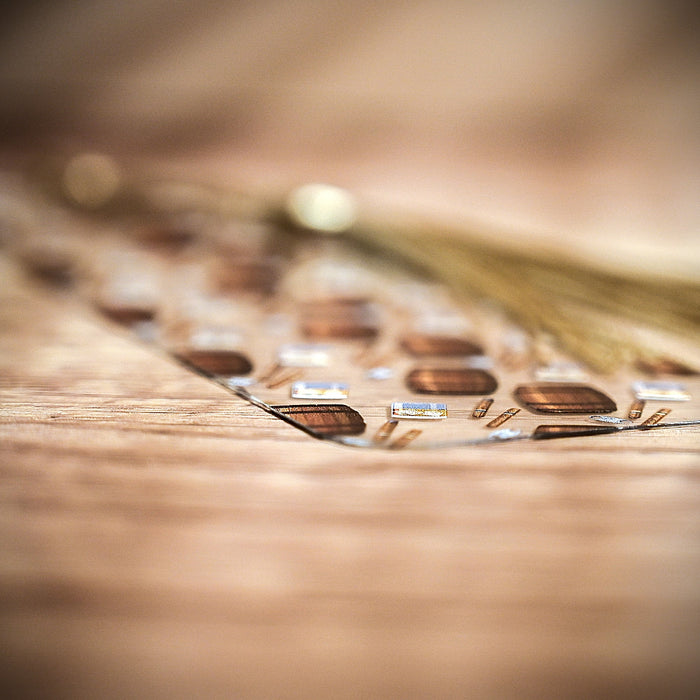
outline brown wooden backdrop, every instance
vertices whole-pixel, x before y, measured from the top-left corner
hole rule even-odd
[[[71,298],[35,286],[4,254],[0,263],[0,671],[7,696],[60,698],[193,697],[251,698],[470,697],[488,698],[695,697],[700,690],[700,466],[698,429],[428,453],[360,453],[314,442],[128,339]],[[146,155],[161,167],[272,187],[309,178],[348,184],[376,204],[412,207],[446,216],[473,217],[599,260],[689,272],[697,262],[698,87],[696,18],[690,2],[532,3],[525,10],[520,3],[233,3],[116,3],[38,3],[9,14],[0,48],[4,164],[45,152],[98,148],[116,155]],[[674,409],[674,417],[700,417],[700,383],[690,379],[693,401]],[[607,384],[620,397],[628,376]]]

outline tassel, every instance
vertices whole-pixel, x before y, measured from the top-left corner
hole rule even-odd
[[[392,260],[407,262],[448,286],[458,298],[491,300],[536,338],[545,334],[556,340],[563,349],[597,371],[607,373],[631,363],[649,368],[661,364],[691,371],[682,360],[670,357],[663,339],[651,339],[643,332],[645,328],[656,328],[700,347],[700,284],[697,280],[661,278],[636,272],[612,272],[598,268],[589,262],[546,251],[533,252],[514,248],[469,231],[449,229],[427,222],[394,224],[390,221],[372,222],[357,218],[340,190],[323,185],[310,185],[293,192],[287,203],[287,211],[295,225],[326,233],[339,233],[368,250]]]
[[[314,184],[296,188],[285,198],[245,195],[220,187],[143,175],[127,180],[111,158],[97,167],[92,161],[77,174],[74,158],[64,172],[72,174],[72,189],[59,186],[63,196],[94,215],[100,208],[110,215],[121,210],[166,214],[181,211],[204,211],[223,219],[239,218],[265,221],[296,230],[338,235],[372,255],[379,255],[391,262],[409,264],[450,288],[457,298],[490,300],[535,338],[551,337],[567,352],[598,372],[611,372],[630,364],[649,370],[657,367],[696,372],[689,364],[697,364],[697,358],[678,357],[679,343],[696,355],[700,344],[700,282],[696,279],[666,278],[639,271],[612,272],[585,260],[565,257],[558,252],[524,250],[505,244],[505,237],[494,239],[473,231],[448,228],[435,223],[394,218],[375,220],[358,215],[357,203],[349,193],[334,186]],[[120,186],[96,206],[94,192],[108,190],[99,186],[108,174],[110,183],[119,180]],[[81,202],[76,191],[85,199],[87,192],[92,197]],[[653,329],[664,332],[662,336],[654,336]]]

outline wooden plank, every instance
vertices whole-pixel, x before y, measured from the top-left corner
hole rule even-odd
[[[0,419],[0,631],[3,678],[14,693],[58,697],[532,697],[688,697],[700,688],[697,663],[700,622],[700,493],[697,431],[621,436],[424,453],[359,452],[316,442],[120,334],[74,300],[35,288],[5,259],[0,290],[2,411]],[[699,413],[697,398],[678,414]]]

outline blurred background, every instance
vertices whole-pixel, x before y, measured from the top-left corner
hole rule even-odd
[[[361,458],[295,442],[221,400],[217,389],[108,332],[60,296],[53,300],[5,277],[0,267],[0,379],[8,409],[0,425],[0,546],[0,675],[28,691],[22,697],[354,697],[698,697],[700,506],[694,433],[662,435],[629,447],[599,443],[513,452]],[[232,2],[168,0],[13,0],[4,11],[0,32],[0,236],[7,171],[39,158],[99,150],[125,165],[266,192],[314,180],[349,187],[368,206],[476,225],[515,244],[541,243],[608,264],[698,277],[700,254],[700,50],[697,3],[690,0],[241,0]],[[41,227],[57,239],[70,222],[58,218]],[[692,417],[698,402],[674,409],[673,416]]]
[[[308,180],[323,180],[350,187],[371,203],[493,225],[511,236],[542,239],[600,258],[689,273],[698,263],[700,210],[700,49],[696,3],[673,0],[589,0],[581,1],[389,0],[380,3],[363,0],[265,0],[229,2],[166,0],[13,2],[0,30],[0,147],[6,156],[56,150],[101,150],[117,157],[136,157],[189,175],[272,188]]]

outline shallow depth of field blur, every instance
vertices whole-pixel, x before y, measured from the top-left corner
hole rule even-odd
[[[369,204],[483,222],[511,236],[540,239],[602,260],[687,273],[698,262],[700,210],[700,46],[695,3],[663,0],[490,2],[413,0],[406,2],[282,0],[195,3],[166,0],[59,2],[13,3],[0,30],[0,154],[9,162],[21,153],[89,150],[140,158],[223,181],[273,187],[310,180],[331,182],[351,188]]]

